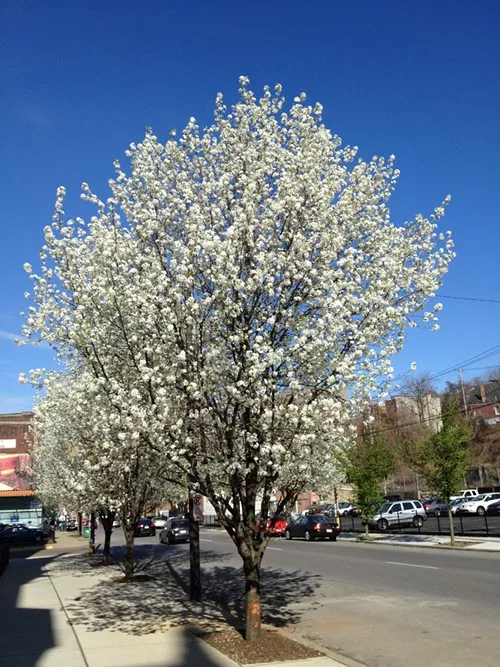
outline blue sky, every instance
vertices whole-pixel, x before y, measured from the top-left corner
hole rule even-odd
[[[249,76],[255,91],[280,81],[289,100],[302,91],[324,105],[324,122],[348,144],[358,144],[362,156],[396,154],[402,177],[392,203],[393,218],[398,223],[420,212],[429,213],[449,192],[454,196],[442,226],[453,231],[458,255],[443,286],[442,294],[500,300],[498,255],[500,244],[500,136],[498,125],[500,106],[500,5],[499,1],[371,0],[349,2],[287,0],[241,2],[218,0],[188,2],[115,0],[78,2],[20,0],[0,3],[2,39],[0,46],[0,125],[2,132],[0,219],[2,227],[2,250],[0,266],[0,413],[30,408],[31,391],[17,384],[18,372],[51,365],[50,350],[15,347],[12,339],[21,329],[20,311],[28,307],[23,295],[30,286],[22,267],[26,260],[36,265],[44,225],[50,222],[57,185],[68,188],[67,213],[83,212],[78,197],[82,180],[105,197],[114,158],[121,158],[128,144],[141,138],[148,124],[166,141],[170,128],[181,128],[192,114],[203,124],[210,122],[216,91],[224,92],[228,101],[235,98],[240,73]],[[405,351],[396,359],[396,372],[405,372],[414,359],[422,371],[439,372],[500,343],[500,304],[444,299],[440,333],[411,331]],[[500,352],[478,365],[500,365]]]

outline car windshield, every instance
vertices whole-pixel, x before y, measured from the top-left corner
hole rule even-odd
[[[481,494],[473,497],[468,498],[468,501],[473,502],[479,501],[484,499],[486,496],[485,494]]]
[[[382,514],[388,512],[391,506],[391,503],[385,503],[379,508],[378,512]]]
[[[313,517],[313,518],[315,522],[325,522],[330,523],[332,522],[331,518],[324,515],[317,515]]]

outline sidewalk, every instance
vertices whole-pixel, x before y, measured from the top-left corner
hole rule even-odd
[[[449,544],[449,535],[397,534],[392,533],[390,534],[370,534],[369,544],[383,544],[395,546],[424,547],[438,547]],[[456,536],[455,539],[457,543],[474,543],[463,547],[457,546],[461,551],[478,550],[496,552],[500,552],[500,538]],[[345,532],[340,535],[339,540],[346,541],[363,542],[361,538],[363,533],[349,533]]]
[[[193,615],[193,605],[187,604],[184,592],[167,586],[162,581],[122,585],[111,580],[111,574],[116,576],[117,572],[102,568],[92,570],[80,555],[68,553],[57,556],[47,551],[44,558],[12,560],[0,582],[0,664],[5,667],[237,667],[237,664],[196,637],[189,629],[205,621],[207,627],[216,628],[224,619],[208,603],[201,604]],[[276,664],[286,667],[339,667],[356,664],[346,659],[341,662],[326,656],[318,658]],[[65,535],[58,543],[62,547],[82,544],[81,540]]]

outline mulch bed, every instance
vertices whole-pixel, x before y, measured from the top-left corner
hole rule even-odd
[[[322,656],[323,654],[288,638],[273,630],[262,630],[259,638],[251,643],[245,641],[240,633],[235,629],[203,634],[200,637],[210,645],[238,663],[245,665],[249,665],[253,663],[266,663],[297,660]]]
[[[454,548],[467,547],[472,546],[479,543],[480,542],[470,541],[456,541],[454,545]],[[448,548],[452,547],[450,542],[446,542],[444,543],[440,543],[438,546],[442,548]]]

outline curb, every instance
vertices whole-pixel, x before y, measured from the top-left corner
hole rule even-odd
[[[496,553],[500,555],[500,549],[473,549],[470,547],[461,547],[451,546],[440,543],[419,543],[397,542],[382,540],[375,540],[367,542],[359,541],[355,539],[340,538],[340,541],[349,542],[355,544],[362,544],[398,547],[419,548],[437,548],[446,549],[464,552],[472,552],[470,551],[489,553]],[[481,541],[480,540],[477,544],[487,544]]]
[[[338,662],[347,667],[367,667],[366,665],[340,653],[326,648],[322,645],[312,641],[305,637],[301,634],[280,628],[263,624],[263,628],[273,629],[289,639],[297,641],[312,649],[314,649],[322,653],[329,658]],[[315,658],[309,660],[315,660]],[[275,663],[278,665],[281,663]]]

